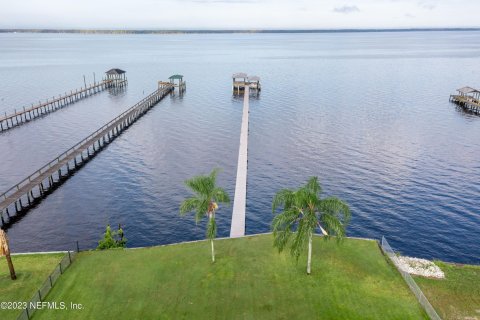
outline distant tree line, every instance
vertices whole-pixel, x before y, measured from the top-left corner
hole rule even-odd
[[[409,29],[290,29],[280,29],[276,30],[272,29],[249,29],[227,30],[206,30],[196,29],[191,30],[155,29],[140,29],[134,30],[122,29],[0,29],[0,33],[60,33],[83,34],[219,34],[242,33],[330,33],[363,32],[398,32],[421,31],[480,31],[480,28],[413,28]]]

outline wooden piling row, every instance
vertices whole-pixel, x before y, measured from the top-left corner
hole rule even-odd
[[[34,119],[45,115],[92,95],[110,88],[119,88],[127,85],[127,80],[120,80],[106,79],[101,82],[92,84],[83,88],[78,89],[57,97],[52,97],[52,99],[47,99],[44,103],[40,102],[36,105],[32,104],[29,108],[24,107],[20,110],[15,110],[13,114],[7,115],[7,113],[0,117],[0,132],[8,130],[12,128],[28,122]]]
[[[460,106],[464,109],[471,112],[478,114],[480,114],[480,100],[474,98],[469,96],[461,95],[451,95],[450,97],[450,101],[455,103]]]
[[[51,193],[57,188],[76,171],[93,158],[96,154],[102,150],[125,130],[174,89],[173,85],[165,85],[160,87],[155,91],[102,127],[87,137],[11,188],[4,193],[0,195],[0,227],[7,228],[13,223],[24,215],[29,209]]]

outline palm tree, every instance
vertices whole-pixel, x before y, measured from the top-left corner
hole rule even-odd
[[[274,197],[272,205],[272,212],[275,213],[278,207],[283,206],[283,211],[276,215],[272,222],[272,226],[274,238],[274,245],[281,252],[292,239],[290,246],[291,254],[298,259],[307,242],[308,244],[307,274],[311,274],[312,237],[317,226],[328,240],[330,235],[335,235],[339,241],[345,236],[346,227],[350,219],[350,211],[348,205],[344,202],[336,197],[320,198],[322,190],[317,177],[311,177],[305,185],[296,190],[282,189]]]
[[[212,262],[215,262],[214,244],[213,241],[216,236],[217,228],[215,218],[215,213],[218,208],[218,203],[231,203],[228,194],[221,188],[216,186],[216,177],[220,169],[215,169],[208,175],[203,175],[197,176],[185,181],[186,186],[193,191],[195,195],[186,199],[181,203],[180,210],[180,214],[184,215],[189,212],[195,211],[195,219],[197,223],[205,216],[208,216],[208,220],[206,236],[211,242]]]

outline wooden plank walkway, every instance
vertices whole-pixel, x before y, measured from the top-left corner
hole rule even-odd
[[[59,95],[56,99],[54,96],[51,100],[47,99],[44,103],[40,102],[37,104],[27,108],[25,107],[20,110],[15,110],[11,115],[6,113],[0,117],[0,132],[6,131],[10,129],[26,123],[74,103],[87,97],[110,88],[119,88],[124,86],[127,84],[127,80],[104,80],[98,83],[91,84],[83,88],[70,91],[70,93],[66,93],[63,95]]]
[[[246,85],[244,95],[244,100],[242,121],[240,137],[240,142],[237,169],[236,183],[231,225],[230,236],[232,238],[245,236],[246,197],[247,185],[248,146],[249,116],[249,87]]]
[[[467,110],[475,113],[480,114],[480,101],[472,97],[459,95],[451,95],[450,97],[450,101],[455,103]]]
[[[170,85],[164,85],[118,116],[72,147],[2,194],[0,196],[0,226],[5,228],[9,226],[23,215],[35,204],[52,192],[60,185],[74,172],[80,168],[106,146],[175,88]]]

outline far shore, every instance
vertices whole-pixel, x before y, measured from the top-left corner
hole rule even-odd
[[[302,33],[337,33],[392,32],[418,32],[453,31],[480,31],[480,27],[460,28],[452,28],[446,27],[444,28],[407,28],[373,29],[355,29],[351,28],[341,29],[53,29],[31,28],[8,28],[0,29],[0,33],[55,33],[78,34],[160,34],[158,35],[167,34],[232,34],[236,33],[247,34],[266,34],[289,33],[297,34]]]

